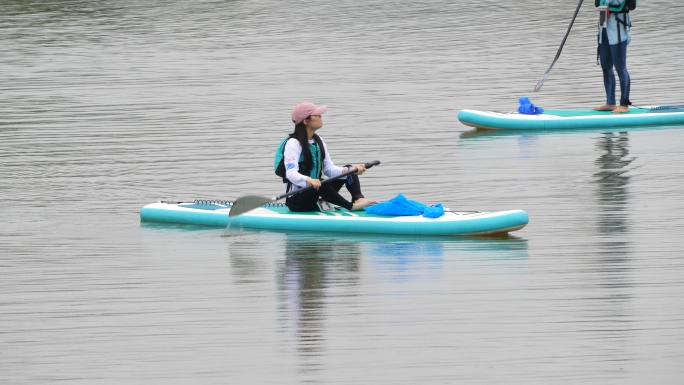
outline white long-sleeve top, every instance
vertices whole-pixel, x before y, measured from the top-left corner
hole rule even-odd
[[[286,177],[292,184],[290,191],[287,191],[287,182],[284,185],[285,192],[295,191],[296,190],[307,186],[306,180],[310,175],[303,175],[299,173],[299,160],[302,153],[302,148],[298,140],[291,138],[286,143],[284,149],[284,163],[286,171]],[[333,177],[341,174],[345,168],[336,166],[331,159],[330,154],[324,140],[319,136],[325,152],[325,156],[323,164],[323,173],[328,177]],[[311,144],[316,143],[313,139],[308,142]]]

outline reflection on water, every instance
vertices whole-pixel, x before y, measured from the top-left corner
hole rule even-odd
[[[597,186],[597,195],[600,209],[598,223],[600,233],[618,233],[625,232],[628,228],[627,221],[629,197],[628,184],[630,179],[629,175],[625,175],[629,170],[628,166],[637,158],[628,158],[629,152],[629,139],[627,131],[616,134],[611,132],[602,134],[595,146],[604,153],[594,162],[600,167],[601,171],[595,174]]]
[[[320,240],[308,237],[286,236],[284,248],[284,260],[277,264],[277,280],[279,304],[289,341],[299,355],[314,355],[323,354],[325,341],[324,334],[326,314],[326,293],[333,286],[340,288],[353,288],[358,282],[359,264],[359,250],[358,243],[351,241],[339,241],[329,238]]]
[[[459,270],[464,271],[484,269],[491,274],[518,274],[526,271],[528,255],[527,250],[527,240],[509,235],[500,237],[464,238],[434,238],[422,239],[418,238],[378,240],[364,244],[364,254],[370,262],[374,271],[388,281],[395,282],[418,282],[427,280],[438,281],[444,278],[445,270],[449,264],[459,266]]]
[[[368,298],[360,292],[362,275],[371,274],[375,283],[387,282],[391,285],[406,283],[437,282],[442,280],[447,260],[457,265],[463,274],[473,270],[478,276],[482,269],[493,274],[518,274],[525,269],[527,261],[527,241],[513,236],[485,237],[478,238],[391,236],[352,234],[325,234],[262,232],[234,238],[222,238],[228,242],[232,274],[236,283],[247,285],[264,280],[270,273],[265,269],[274,268],[276,277],[278,316],[286,350],[299,358],[299,371],[311,374],[322,370],[320,357],[327,355],[328,323],[351,322],[349,311],[355,313],[354,305],[363,306],[353,298]],[[341,314],[331,309],[339,305],[340,300],[348,303],[347,314]],[[395,295],[390,288],[386,295]],[[274,267],[269,261],[274,259]]]
[[[514,137],[521,141],[530,143],[542,136],[561,135],[571,135],[597,133],[604,133],[605,128],[599,127],[590,127],[586,128],[558,129],[528,130],[520,129],[516,130],[512,129],[503,129],[499,130],[489,129],[473,129],[459,133],[459,139],[467,141],[472,140],[488,140],[497,138]],[[634,132],[662,130],[668,127],[661,125],[655,126],[624,127],[625,132]],[[521,146],[526,145],[521,142]],[[677,128],[682,126],[673,126]]]
[[[599,137],[595,147],[602,153],[594,162],[602,170],[594,174],[598,204],[597,226],[600,237],[597,243],[597,267],[595,271],[599,276],[596,283],[597,291],[592,297],[603,299],[602,311],[611,321],[612,346],[623,347],[633,337],[631,326],[622,322],[632,316],[628,304],[634,299],[630,289],[634,284],[629,272],[633,269],[630,256],[632,244],[625,237],[631,227],[628,220],[630,195],[628,188],[630,177],[627,173],[630,169],[630,164],[637,158],[629,156],[629,136],[627,132],[606,132]]]

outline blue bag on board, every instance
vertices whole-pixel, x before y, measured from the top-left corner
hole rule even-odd
[[[444,210],[441,204],[437,204],[434,206],[428,206],[422,203],[405,198],[403,194],[399,194],[395,197],[385,202],[381,202],[372,206],[365,208],[365,211],[371,214],[389,216],[415,216],[422,215],[428,218],[437,218],[444,215]]]
[[[519,98],[519,102],[520,106],[519,106],[517,111],[521,114],[542,114],[544,111],[544,109],[536,106],[530,101],[528,97],[523,96]]]

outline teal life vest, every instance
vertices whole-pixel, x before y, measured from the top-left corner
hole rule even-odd
[[[618,6],[608,6],[608,10],[612,13],[629,13],[629,11],[635,9],[637,4],[637,0],[626,0]],[[606,0],[599,0],[597,6],[602,5],[608,5]]]
[[[299,174],[306,175],[314,179],[318,179],[322,177],[322,153],[317,142],[312,143],[314,144],[309,143],[309,148],[312,155],[313,165],[310,170],[306,164],[304,154],[300,154],[299,163]],[[282,178],[283,183],[290,183],[286,176],[286,166],[284,163],[284,151],[287,141],[293,138],[289,137],[285,137],[280,143],[275,154],[274,165],[274,170],[276,175]]]

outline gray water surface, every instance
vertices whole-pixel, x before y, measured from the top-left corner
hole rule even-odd
[[[151,384],[301,383],[630,384],[680,384],[684,382],[684,202],[683,193],[684,127],[613,131],[480,133],[457,122],[460,108],[514,110],[520,95],[545,108],[590,108],[605,103],[600,69],[596,64],[596,17],[593,5],[585,2],[560,58],[540,94],[531,91],[552,60],[576,6],[567,2],[353,1],[306,3],[290,1],[0,1],[0,384]],[[337,164],[383,161],[361,177],[366,197],[383,200],[400,193],[427,204],[441,203],[453,210],[527,210],[531,224],[506,238],[412,238],[363,235],[260,232],[222,238],[223,229],[139,222],[140,207],[158,200],[233,199],[246,194],[277,195],[283,189],[272,169],[274,148],[292,129],[290,109],[301,100],[329,106],[320,132]],[[675,0],[648,0],[634,12],[628,67],[633,80],[631,99],[637,105],[684,104],[682,19]]]

